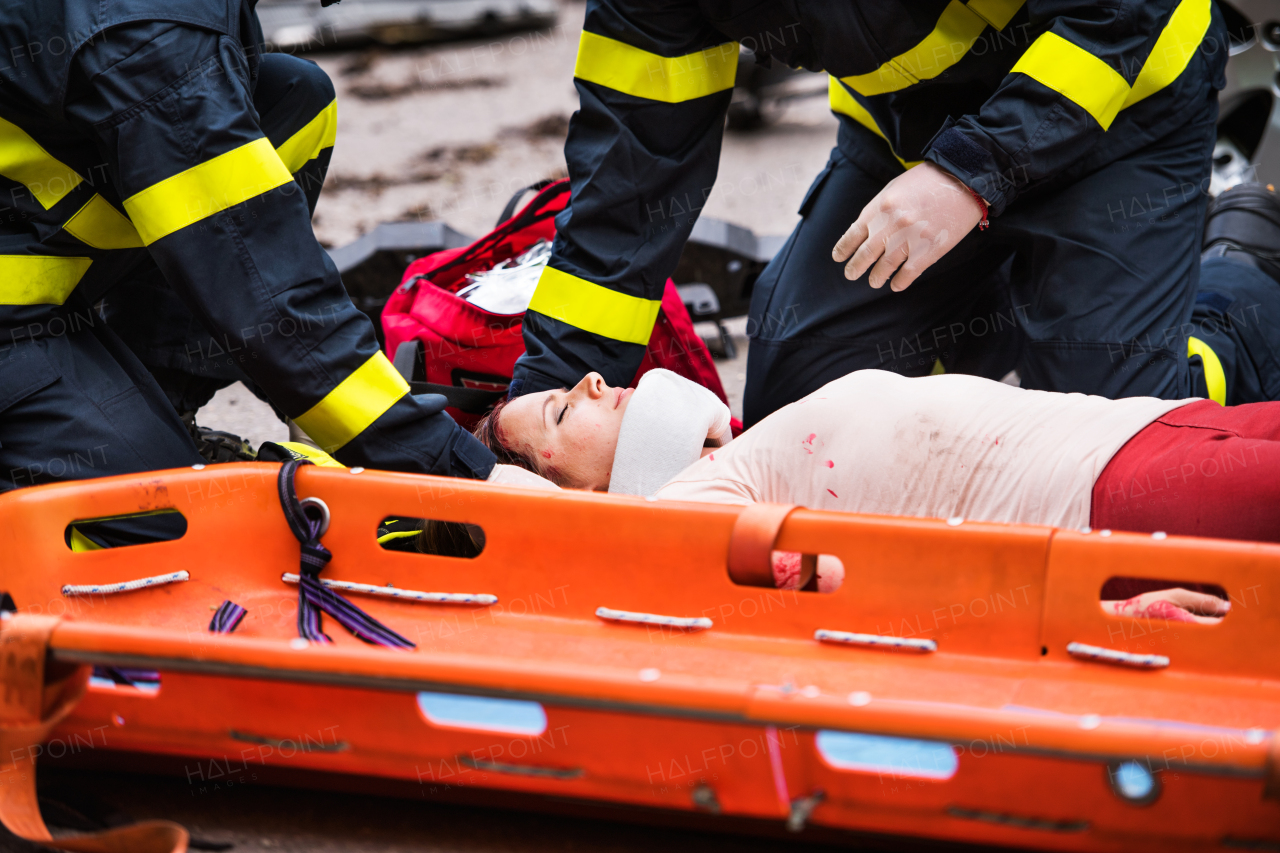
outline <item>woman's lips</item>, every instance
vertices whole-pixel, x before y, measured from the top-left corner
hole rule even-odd
[[[621,389],[617,389],[617,396],[615,402],[615,410],[619,407],[624,398],[628,397],[634,389],[630,388],[625,388]]]

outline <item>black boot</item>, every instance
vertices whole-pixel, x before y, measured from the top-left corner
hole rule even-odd
[[[1280,283],[1280,197],[1270,184],[1246,183],[1228,189],[1210,203],[1206,219],[1203,258],[1228,257],[1255,267]]]

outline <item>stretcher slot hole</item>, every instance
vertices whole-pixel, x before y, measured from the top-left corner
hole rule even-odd
[[[736,585],[753,586],[829,594],[840,588],[844,577],[844,567],[840,558],[827,554],[812,554],[776,550],[771,552],[772,577],[769,582],[760,577],[735,577],[731,570],[729,577]]]
[[[377,535],[379,545],[384,549],[402,552],[471,559],[480,555],[484,550],[486,539],[484,530],[478,525],[459,522],[403,516],[385,518],[379,525]]]
[[[422,691],[417,694],[418,707],[431,724],[448,727],[526,736],[539,736],[547,730],[547,718],[543,706],[538,702],[487,697],[448,694]]]
[[[955,775],[958,767],[958,758],[952,746],[943,742],[828,730],[819,730],[815,742],[818,753],[825,763],[834,769],[873,774],[895,778],[913,778],[944,781]]]
[[[86,552],[181,539],[187,531],[187,521],[179,511],[172,508],[153,511],[87,519],[78,519],[68,524],[64,531],[64,542],[72,552]]]
[[[92,670],[89,683],[90,687],[99,690],[136,691],[150,696],[158,695],[161,684],[161,674],[156,671],[96,665]]]
[[[1110,615],[1206,624],[1217,624],[1226,616],[1232,604],[1232,598],[1222,586],[1210,583],[1119,576],[1109,578],[1099,591],[1102,610]],[[1236,597],[1238,602],[1247,607],[1247,591],[1242,591],[1242,595]]]

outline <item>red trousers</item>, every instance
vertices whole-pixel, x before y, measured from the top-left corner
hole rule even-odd
[[[1210,401],[1199,401],[1167,413],[1130,439],[1110,461],[1093,487],[1091,527],[1121,530],[1280,542],[1280,401],[1225,407]]]

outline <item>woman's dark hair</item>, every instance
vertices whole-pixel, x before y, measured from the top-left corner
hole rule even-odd
[[[423,553],[466,558],[472,558],[478,555],[483,547],[483,533],[478,547],[464,523],[427,519],[417,541],[418,549]],[[499,418],[508,401],[507,397],[499,400],[489,412],[485,414],[472,430],[473,435],[497,457],[497,463],[515,466],[547,478],[548,471],[537,464],[534,458],[517,452],[504,445],[499,434]]]
[[[500,438],[499,419],[509,400],[504,398],[497,402],[493,408],[481,418],[472,431],[474,436],[497,457],[498,464],[514,465],[549,479],[546,469],[539,466],[533,457],[524,455],[505,446]]]
[[[478,533],[479,543],[471,535],[466,524],[429,519],[425,519],[417,540],[418,550],[422,553],[463,558],[474,558],[481,553],[484,543],[483,531]]]

